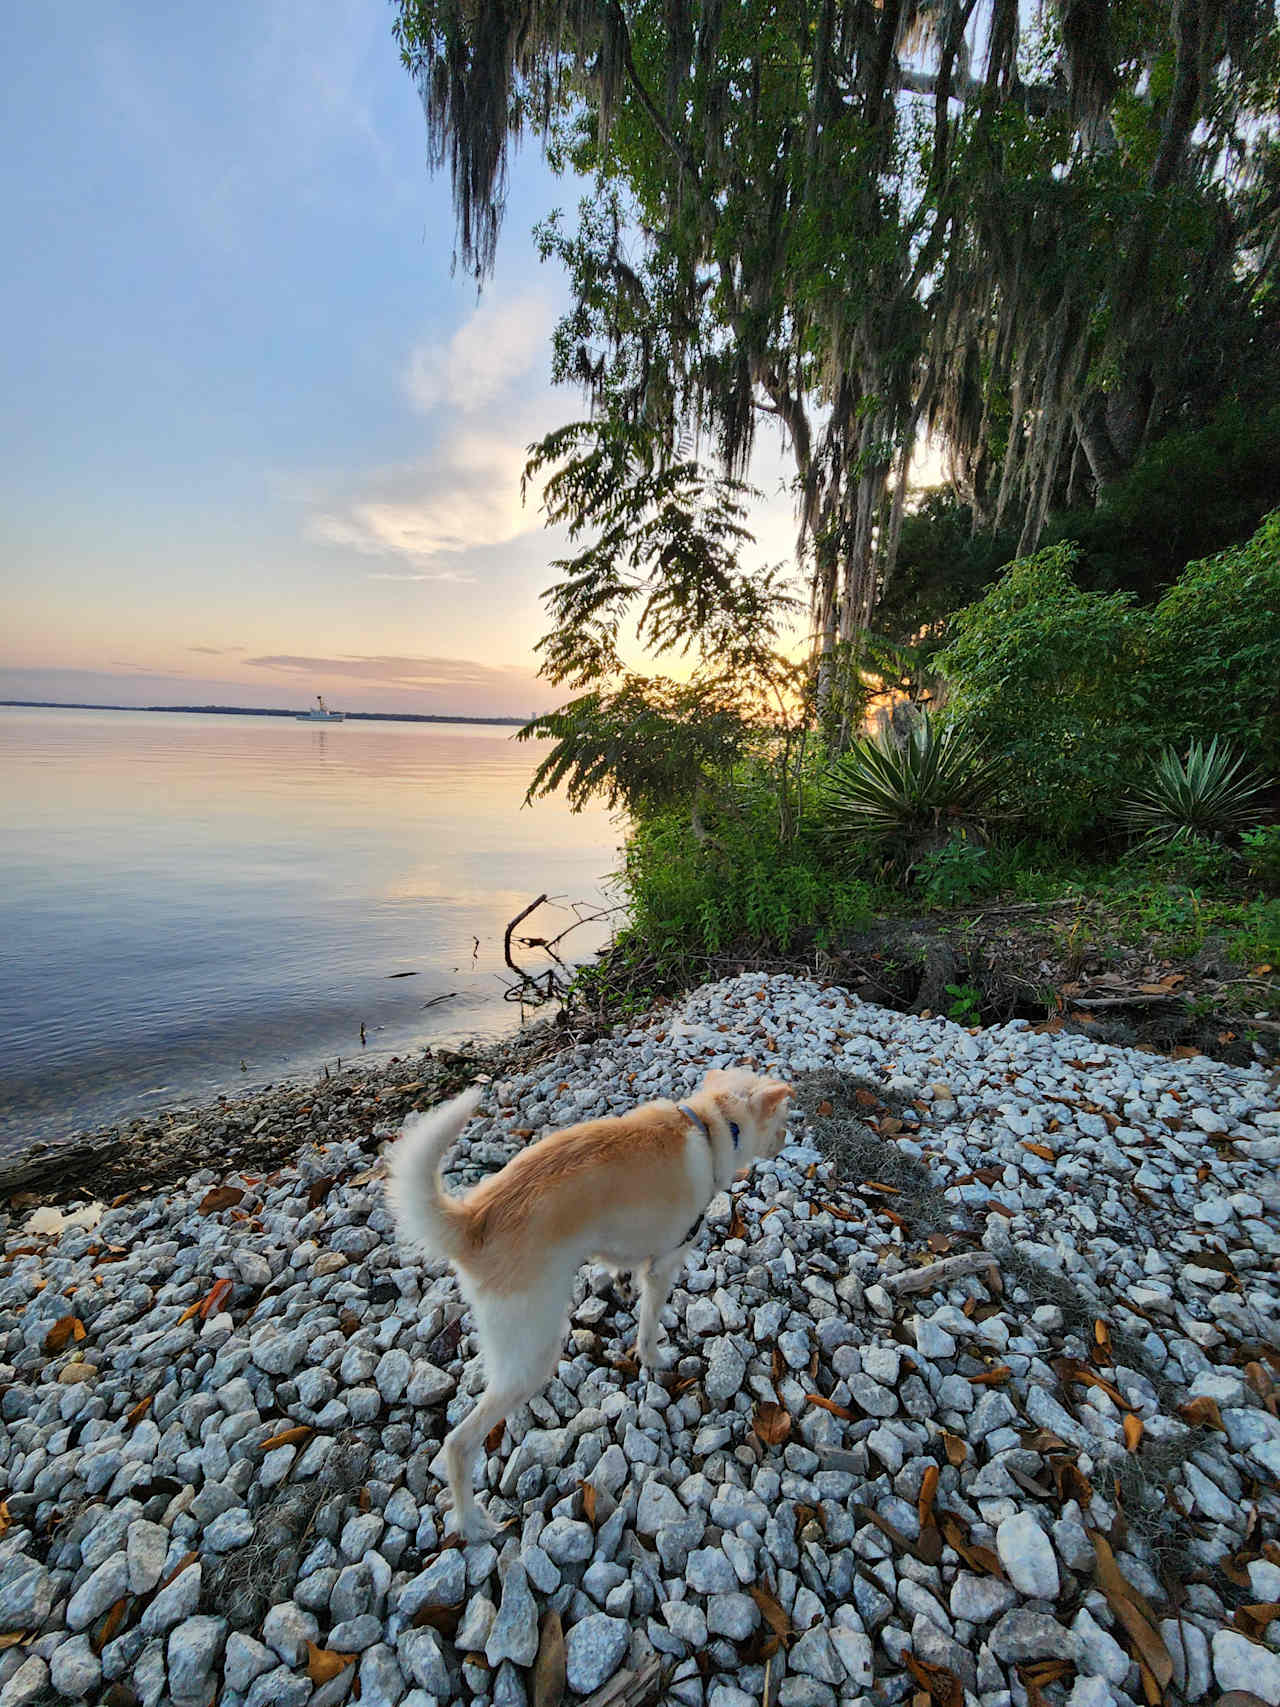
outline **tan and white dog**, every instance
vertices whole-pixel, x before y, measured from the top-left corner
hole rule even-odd
[[[649,1370],[657,1367],[661,1312],[710,1199],[755,1159],[777,1155],[785,1143],[791,1087],[743,1069],[713,1070],[686,1102],[656,1101],[618,1117],[586,1121],[536,1141],[461,1198],[444,1193],[438,1176],[442,1159],[482,1100],[479,1086],[408,1122],[388,1152],[387,1194],[402,1240],[452,1264],[475,1321],[488,1384],[474,1408],[449,1434],[442,1449],[459,1533],[468,1541],[492,1533],[492,1524],[476,1504],[472,1486],[473,1456],[492,1428],[545,1385],[559,1362],[575,1274],[590,1258],[635,1274],[641,1286],[636,1355]]]

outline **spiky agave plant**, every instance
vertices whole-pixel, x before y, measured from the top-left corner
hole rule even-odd
[[[1237,748],[1214,737],[1207,746],[1193,739],[1184,761],[1171,746],[1156,758],[1148,781],[1129,790],[1119,809],[1122,822],[1149,846],[1175,846],[1196,838],[1221,839],[1250,827],[1259,818],[1254,799],[1268,785],[1266,779]]]
[[[924,712],[900,741],[886,729],[859,740],[833,764],[822,786],[822,801],[829,831],[838,835],[853,833],[863,840],[889,846],[897,858],[913,857],[962,826],[978,828],[993,815],[1002,766],[978,737],[959,727],[939,727]]]

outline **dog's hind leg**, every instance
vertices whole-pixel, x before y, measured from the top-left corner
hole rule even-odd
[[[554,1299],[547,1295],[472,1299],[472,1307],[488,1384],[473,1409],[443,1442],[442,1454],[452,1495],[457,1532],[468,1542],[486,1539],[497,1529],[476,1502],[473,1487],[474,1457],[492,1428],[505,1421],[516,1408],[538,1392],[556,1370],[564,1337],[565,1311],[563,1294]]]
[[[636,1354],[641,1366],[653,1371],[658,1369],[660,1317],[675,1279],[684,1263],[685,1250],[683,1245],[678,1251],[660,1257],[650,1258],[638,1275],[641,1285],[641,1294],[637,1334]]]

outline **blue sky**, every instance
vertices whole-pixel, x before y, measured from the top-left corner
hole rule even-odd
[[[533,148],[515,163],[495,277],[479,298],[473,280],[452,270],[454,222],[447,177],[427,173],[425,126],[415,90],[399,62],[386,0],[238,0],[204,11],[139,0],[65,0],[58,6],[8,6],[0,20],[0,74],[10,142],[0,155],[0,198],[10,262],[0,273],[0,696],[147,703],[301,704],[317,691],[346,708],[527,715],[563,697],[537,680],[533,647],[544,626],[538,596],[562,544],[518,498],[526,444],[583,409],[580,397],[549,388],[549,335],[567,296],[559,271],[536,260],[531,227],[554,206],[574,207],[580,187],[555,180]],[[794,534],[789,500],[774,498],[762,520],[761,555],[786,557]]]
[[[136,0],[5,8],[0,40],[9,144],[0,156],[0,194],[10,262],[0,275],[2,430],[0,696],[295,703],[318,690],[353,708],[524,712],[554,696],[531,678],[539,592],[555,548],[517,498],[522,446],[575,407],[547,386],[548,340],[564,287],[535,257],[528,232],[539,213],[573,198],[532,153],[518,163],[497,275],[478,303],[473,282],[452,272],[453,218],[446,178],[427,175],[423,116],[391,36],[392,9],[381,0],[263,0],[200,10]]]

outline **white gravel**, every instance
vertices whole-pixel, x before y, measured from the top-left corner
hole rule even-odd
[[[797,1120],[795,1145],[712,1206],[666,1317],[673,1369],[665,1383],[637,1379],[624,1361],[636,1324],[604,1274],[584,1272],[559,1373],[512,1422],[486,1468],[488,1506],[510,1525],[495,1544],[453,1549],[432,1461],[443,1434],[468,1408],[481,1379],[452,1277],[408,1263],[392,1242],[373,1138],[310,1148],[267,1180],[210,1168],[181,1184],[36,1232],[9,1218],[0,1273],[0,1631],[25,1634],[0,1654],[0,1707],[36,1699],[94,1700],[119,1683],[144,1707],[327,1703],[421,1707],[461,1700],[524,1707],[546,1612],[562,1617],[570,1696],[585,1698],[622,1669],[661,1660],[669,1698],[690,1707],[741,1707],[762,1699],[769,1617],[789,1619],[788,1639],[767,1662],[779,1707],[903,1701],[920,1687],[901,1656],[950,1669],[982,1707],[1024,1707],[1026,1664],[1068,1661],[1048,1700],[1084,1707],[1145,1701],[1130,1620],[1117,1617],[1093,1537],[1109,1538],[1120,1574],[1151,1610],[1172,1671],[1167,1700],[1243,1688],[1280,1707],[1280,1657],[1235,1608],[1278,1596],[1280,1436],[1265,1354],[1277,1345],[1280,1094],[1274,1073],[1120,1050],[1018,1024],[982,1032],[894,1013],[809,981],[750,975],[699,990],[685,1001],[495,1086],[452,1161],[459,1184],[499,1166],[526,1137],[659,1095],[686,1095],[708,1067],[744,1063],[795,1077],[823,1069],[855,1076],[900,1186],[841,1170]],[[919,1264],[978,1250],[997,1264],[916,1292],[901,1279]],[[750,1426],[761,1403],[791,1417],[789,1439],[767,1446]],[[315,1647],[348,1656],[328,1683],[306,1675]],[[200,1209],[215,1184],[241,1190],[237,1202]],[[941,1532],[920,1527],[926,1479]]]

